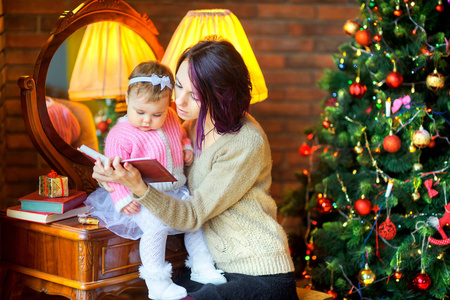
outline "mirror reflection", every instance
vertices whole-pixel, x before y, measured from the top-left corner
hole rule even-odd
[[[135,32],[122,24],[115,22],[98,22],[89,25],[77,31],[64,41],[52,58],[46,80],[46,104],[50,119],[54,128],[65,142],[75,148],[83,143],[102,152],[103,140],[118,118],[126,112],[126,105],[124,99],[125,93],[128,87],[128,77],[134,67],[142,61],[157,60],[156,56],[148,44]]]

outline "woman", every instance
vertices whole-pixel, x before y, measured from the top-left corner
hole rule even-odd
[[[271,183],[271,155],[268,140],[261,127],[248,113],[251,97],[251,83],[249,73],[242,58],[230,42],[213,39],[200,42],[181,55],[176,70],[175,95],[178,115],[185,121],[184,125],[194,142],[196,157],[187,171],[189,188],[192,193],[187,202],[175,199],[145,184],[137,170],[128,163],[121,167],[119,158],[115,157],[111,164],[95,162],[93,177],[108,188],[106,181],[118,182],[129,188],[134,194],[134,207],[131,213],[137,213],[141,204],[147,208],[164,223],[173,228],[182,231],[194,231],[202,227],[211,254],[218,268],[224,270],[228,282],[217,286],[209,284],[203,286],[187,281],[177,282],[187,288],[191,299],[297,299],[293,273],[294,267],[289,252],[286,234],[276,220],[276,204],[268,193]]]

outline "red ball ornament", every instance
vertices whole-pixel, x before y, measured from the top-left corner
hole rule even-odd
[[[338,98],[333,97],[328,99],[327,99],[325,103],[324,102],[324,107],[335,107],[338,100],[336,99]]]
[[[364,30],[360,30],[356,32],[355,37],[355,41],[362,46],[369,46],[371,43],[371,34],[369,30],[365,29]]]
[[[328,198],[319,198],[317,201],[316,205],[316,209],[322,214],[326,214],[331,213],[333,208],[332,201]]]
[[[388,75],[386,78],[386,84],[391,88],[397,88],[401,86],[403,82],[403,77],[401,74],[394,70],[392,73],[388,74]]]
[[[308,251],[313,252],[315,248],[315,245],[313,243],[309,243],[307,246],[307,250],[310,250]]]
[[[106,133],[109,129],[109,125],[106,121],[102,121],[97,124],[97,129],[102,133]]]
[[[367,90],[367,88],[364,84],[360,83],[358,80],[356,81],[350,85],[349,90],[350,93],[353,97],[358,98],[362,98],[365,94]]]
[[[444,7],[442,3],[439,4],[435,6],[436,11],[441,12],[444,10]]]
[[[401,141],[399,137],[395,135],[391,134],[387,136],[386,136],[383,141],[383,146],[384,150],[390,153],[394,153],[398,151],[401,147]]]
[[[337,299],[338,295],[337,292],[332,289],[331,289],[327,291],[327,294],[331,295],[333,299]]]
[[[421,290],[427,290],[431,285],[431,280],[429,276],[423,271],[422,272],[416,275],[413,281],[414,286]]]
[[[322,122],[322,126],[326,129],[327,129],[331,126],[330,122],[326,119]]]
[[[359,199],[355,202],[354,209],[357,214],[360,215],[364,216],[370,214],[370,213],[372,210],[372,204],[368,199],[362,198],[360,199]]]
[[[396,234],[396,229],[395,225],[391,222],[389,218],[387,218],[379,227],[379,233],[381,237],[387,240],[390,240],[394,238]]]
[[[344,31],[347,35],[354,36],[359,29],[360,27],[360,25],[356,22],[352,20],[347,20],[343,27]]]
[[[311,151],[311,149],[309,145],[305,144],[304,144],[300,146],[298,151],[300,155],[305,156],[306,156],[310,155]]]
[[[432,137],[428,146],[429,148],[433,148],[435,146],[436,142],[435,143],[435,139],[433,136],[433,139]]]

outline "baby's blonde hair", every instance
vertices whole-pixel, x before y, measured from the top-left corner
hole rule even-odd
[[[131,84],[128,88],[128,96],[133,92],[138,96],[145,94],[149,94],[148,101],[150,102],[154,102],[158,101],[162,98],[169,96],[170,102],[172,98],[172,89],[166,86],[162,91],[161,89],[161,85],[154,85],[148,82],[138,82]],[[136,77],[151,77],[154,73],[160,77],[166,76],[169,77],[172,87],[174,87],[174,77],[170,69],[166,66],[162,64],[158,61],[150,61],[144,62],[136,66],[128,78],[129,80]]]

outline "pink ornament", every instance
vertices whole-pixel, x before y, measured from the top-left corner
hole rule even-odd
[[[393,101],[392,108],[392,113],[396,113],[402,106],[403,105],[406,109],[410,109],[410,105],[411,99],[409,95],[405,95],[405,96],[398,98]]]

